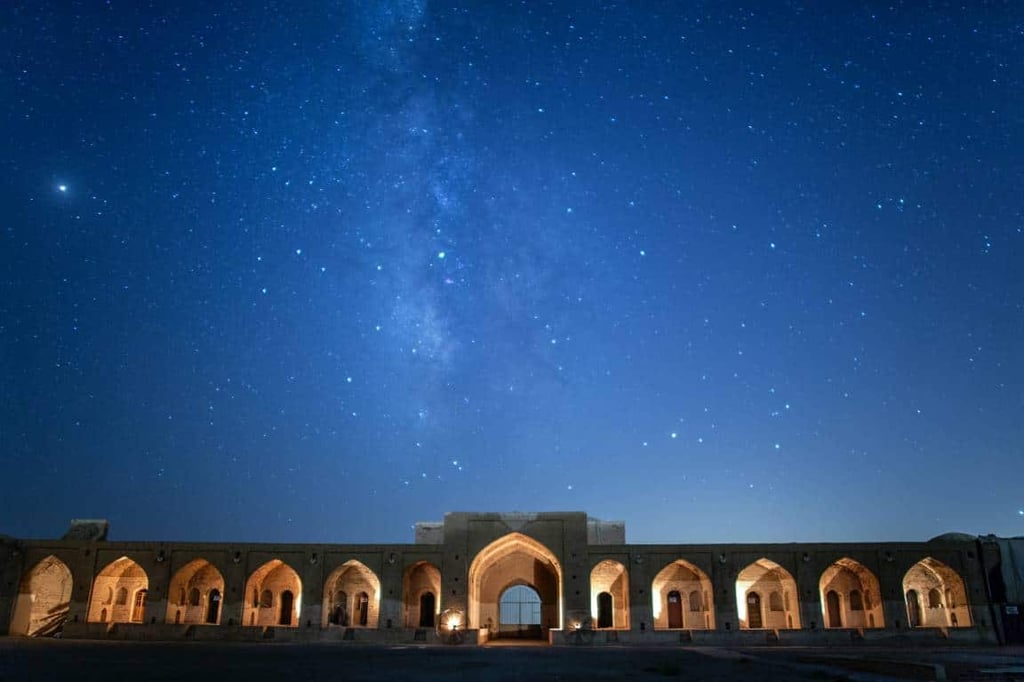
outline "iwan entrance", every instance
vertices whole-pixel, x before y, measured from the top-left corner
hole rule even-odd
[[[559,563],[551,551],[534,539],[519,533],[510,533],[487,546],[477,554],[469,570],[469,613],[470,627],[486,628],[491,638],[547,640],[549,630],[562,627],[562,571]]]

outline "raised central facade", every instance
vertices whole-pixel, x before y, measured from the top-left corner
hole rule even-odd
[[[537,638],[556,643],[646,643],[781,641],[797,643],[942,637],[984,643],[1014,639],[1004,587],[991,582],[999,573],[999,544],[970,536],[951,535],[920,543],[627,545],[624,524],[596,520],[581,512],[511,513],[447,513],[443,522],[417,524],[414,545],[304,545],[132,542],[107,542],[104,524],[80,524],[61,541],[0,539],[0,620],[13,635],[146,639],[256,639],[459,642],[483,643],[496,638]]]

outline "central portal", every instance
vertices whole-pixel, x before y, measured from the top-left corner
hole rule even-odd
[[[521,533],[510,533],[487,546],[476,556],[469,569],[469,627],[486,628],[492,637],[517,637],[547,639],[549,629],[562,628],[562,573],[560,565],[554,554],[541,543]]]

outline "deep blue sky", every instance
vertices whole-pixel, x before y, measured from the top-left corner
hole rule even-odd
[[[629,542],[675,542],[924,539],[948,531],[1024,534],[1024,10],[1017,2],[952,5],[836,3],[747,4],[552,2],[32,2],[7,3],[0,26],[0,462],[0,533],[57,537],[72,517],[109,517],[115,539],[411,542],[413,523],[456,510],[576,510],[626,522]]]

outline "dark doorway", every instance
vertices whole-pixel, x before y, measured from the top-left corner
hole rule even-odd
[[[763,623],[761,607],[761,598],[758,592],[750,592],[747,596],[748,628],[755,629],[763,628]]]
[[[217,624],[219,616],[219,608],[221,597],[219,590],[214,589],[209,593],[206,620],[206,624]]]
[[[613,599],[611,594],[607,592],[600,592],[597,599],[598,615],[598,628],[610,628],[614,626],[613,605]]]
[[[349,626],[348,597],[346,591],[338,591],[335,596],[334,607],[334,611],[331,617],[333,623],[338,625]]]
[[[910,627],[919,627],[921,624],[921,607],[918,592],[912,589],[907,592],[906,596],[908,615],[908,619]]]
[[[279,625],[288,626],[292,624],[292,615],[294,599],[293,593],[289,590],[285,590],[281,595],[280,602],[280,608]]]
[[[365,626],[368,624],[368,594],[365,592],[361,592],[358,597],[358,625]]]
[[[843,626],[839,595],[833,590],[829,590],[826,595],[827,623],[827,627],[834,628],[840,628]]]
[[[683,628],[683,621],[681,595],[679,591],[670,591],[667,598],[668,622],[668,627],[671,629]]]
[[[435,605],[435,598],[432,592],[425,592],[420,598],[419,627],[434,627]]]

